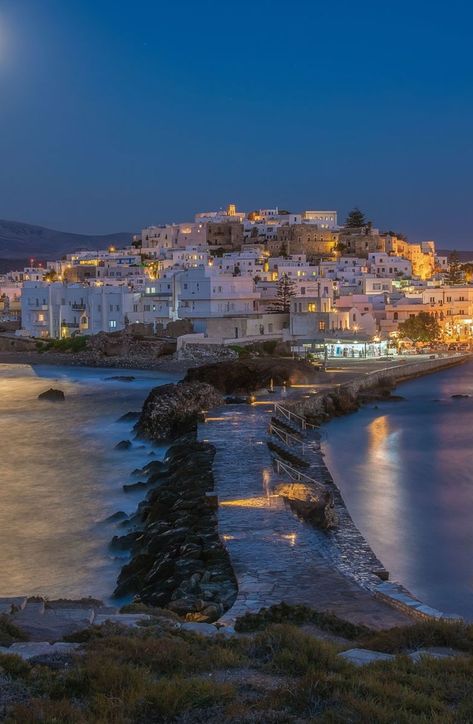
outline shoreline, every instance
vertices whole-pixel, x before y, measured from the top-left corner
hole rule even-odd
[[[55,367],[59,366],[76,367],[132,370],[153,370],[185,374],[190,367],[195,366],[191,362],[177,360],[171,355],[158,358],[154,361],[118,357],[102,358],[100,360],[82,359],[76,355],[58,352],[0,352],[0,365],[12,365],[49,366]]]
[[[314,453],[317,465],[322,472],[325,483],[334,494],[336,510],[340,518],[341,525],[330,534],[341,539],[348,536],[348,545],[352,547],[349,563],[342,563],[341,568],[345,574],[355,579],[363,587],[371,591],[375,597],[384,601],[393,607],[421,620],[458,620],[463,618],[455,613],[443,612],[422,602],[399,582],[390,580],[388,572],[367,540],[355,524],[343,497],[341,490],[334,479],[325,459],[321,435],[317,435],[317,449]],[[421,362],[427,367],[419,367],[419,363],[407,363],[379,370],[341,385],[336,385],[319,393],[317,403],[308,404],[317,411],[318,416],[322,415],[326,419],[319,420],[320,426],[334,418],[355,412],[369,400],[363,400],[363,391],[369,394],[370,390],[375,392],[380,382],[388,372],[393,390],[398,384],[448,369],[473,359],[473,355],[469,354]],[[353,394],[352,405],[344,409],[328,414],[322,411],[323,404],[334,395],[342,395],[347,391]],[[297,414],[311,417],[305,409],[307,401],[291,399],[287,406],[292,408],[301,402],[303,411],[297,408]],[[380,562],[379,572],[367,575],[366,570],[372,567],[373,562]],[[386,572],[387,576],[385,580],[378,574]],[[353,555],[359,560],[355,563],[360,569],[355,568]],[[336,559],[332,559],[332,565],[338,567]],[[406,369],[406,365],[414,366],[412,370]],[[373,401],[384,399],[380,397],[373,397]]]

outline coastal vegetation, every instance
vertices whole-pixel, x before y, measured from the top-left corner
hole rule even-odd
[[[94,627],[72,638],[81,641],[81,648],[62,662],[41,660],[26,662],[15,656],[0,656],[2,679],[8,681],[10,696],[3,719],[8,724],[58,723],[65,724],[144,724],[156,722],[211,723],[321,722],[327,724],[347,722],[393,724],[470,722],[473,715],[473,694],[471,690],[473,626],[451,623],[424,623],[384,632],[375,632],[310,611],[284,607],[271,613],[284,622],[271,623],[268,611],[258,619],[258,631],[243,634],[203,636],[176,627],[176,620],[158,611],[147,626],[131,629],[112,624]],[[373,649],[399,654],[393,659],[358,667],[341,657],[340,652],[369,642]],[[457,655],[440,659],[425,656],[413,661],[408,655],[413,648],[435,644],[457,647]],[[462,637],[470,643],[460,649]]]

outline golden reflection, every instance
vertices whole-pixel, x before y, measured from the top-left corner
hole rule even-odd
[[[295,546],[297,539],[297,534],[295,533],[290,533],[288,534],[282,534],[281,537],[289,542],[291,546]]]
[[[370,450],[371,454],[372,454],[381,449],[385,443],[389,433],[389,423],[388,416],[384,415],[373,420],[368,427]]]
[[[224,501],[220,501],[219,506],[237,507],[260,508],[268,507],[271,503],[270,499],[274,498],[278,498],[278,496],[273,494],[269,494],[265,497],[255,497],[231,500]]]

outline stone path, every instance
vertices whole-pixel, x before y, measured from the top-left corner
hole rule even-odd
[[[214,412],[211,420],[199,426],[199,438],[208,440],[216,446],[214,469],[216,491],[219,498],[219,531],[230,556],[238,582],[239,592],[235,604],[220,620],[231,625],[237,617],[283,601],[290,604],[305,604],[319,610],[331,611],[348,620],[378,629],[411,623],[410,617],[377,599],[354,580],[337,570],[324,552],[328,545],[326,535],[300,520],[284,503],[282,499],[272,494],[273,485],[283,479],[275,475],[266,441],[266,432],[271,414],[272,406],[227,406]]]

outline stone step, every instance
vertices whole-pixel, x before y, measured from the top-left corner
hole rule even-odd
[[[13,654],[21,657],[22,659],[27,660],[39,656],[48,656],[53,655],[74,653],[80,644],[74,643],[59,642],[52,644],[47,641],[39,642],[27,642],[15,643],[8,647],[0,647],[0,654]]]
[[[92,624],[95,613],[93,608],[85,609],[87,608],[69,608],[51,609],[47,608],[44,615],[47,616],[49,611],[54,612],[54,615],[61,619]]]

